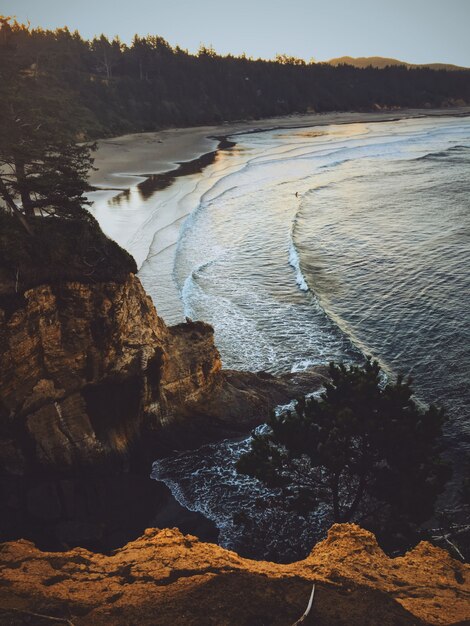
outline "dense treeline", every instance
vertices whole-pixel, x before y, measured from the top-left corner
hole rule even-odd
[[[327,64],[308,63],[282,55],[271,61],[219,55],[203,46],[195,56],[178,47],[172,47],[159,36],[135,37],[131,45],[125,45],[117,39],[110,41],[104,36],[87,41],[65,28],[54,31],[32,29],[9,20],[3,22],[0,37],[2,44],[7,47],[22,75],[37,82],[55,80],[62,90],[72,98],[81,111],[74,116],[75,129],[85,130],[88,137],[176,126],[194,125],[246,118],[258,118],[295,112],[341,110],[364,110],[380,107],[438,107],[453,104],[470,104],[470,71],[438,71],[427,69],[409,69],[404,66],[359,69],[345,65],[334,67]],[[0,82],[6,80],[0,59]]]

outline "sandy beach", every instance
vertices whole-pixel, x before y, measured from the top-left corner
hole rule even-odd
[[[218,142],[214,137],[279,128],[296,128],[337,124],[386,121],[411,117],[461,115],[470,115],[470,107],[442,109],[405,109],[394,111],[364,113],[360,112],[340,112],[301,114],[251,121],[231,122],[216,126],[206,126],[164,130],[155,132],[131,134],[98,141],[98,150],[94,153],[96,170],[90,173],[90,185],[100,188],[126,189],[138,183],[146,175],[166,172],[175,168],[177,163],[195,159],[217,147]]]
[[[296,115],[252,121],[243,121],[213,126],[163,130],[158,132],[132,134],[99,141],[95,156],[95,170],[91,172],[90,183],[97,190],[87,195],[94,203],[91,209],[106,234],[130,252],[136,260],[142,282],[167,323],[178,323],[184,319],[179,293],[173,280],[174,259],[181,228],[190,213],[196,209],[198,200],[212,185],[217,173],[206,167],[215,161],[221,138],[240,134],[279,128],[296,128],[384,121],[433,116],[455,116],[470,115],[470,107],[452,109],[381,111],[367,113],[347,112]],[[228,164],[228,169],[238,167],[235,154]],[[177,171],[178,184],[173,184]]]

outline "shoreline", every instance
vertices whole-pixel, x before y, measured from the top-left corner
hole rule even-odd
[[[209,137],[209,139],[217,140],[218,144],[214,150],[202,154],[190,160],[176,162],[177,167],[160,173],[136,175],[136,178],[144,179],[135,185],[144,199],[151,197],[155,192],[164,190],[175,182],[175,179],[193,174],[197,174],[210,165],[215,162],[218,152],[228,149],[235,146],[236,142],[230,141],[227,136]],[[97,186],[91,189],[94,191],[116,191],[116,198],[127,193],[128,189],[111,188],[101,188]]]
[[[184,127],[130,134],[97,140],[98,147],[94,154],[96,171],[92,171],[89,178],[91,186],[100,191],[114,191],[113,197],[126,189],[137,186],[150,176],[175,174],[186,164],[208,154],[229,147],[220,143],[238,135],[266,132],[281,129],[293,129],[337,124],[372,123],[387,122],[430,117],[463,117],[470,116],[470,107],[457,107],[442,109],[405,109],[390,111],[306,113],[249,121],[229,122],[214,126]],[[182,171],[175,177],[185,175]]]
[[[259,129],[248,130],[244,129],[237,132],[227,133],[224,138],[230,137],[237,143],[237,134],[245,134],[271,131],[276,128],[287,128],[292,129],[309,127],[311,126],[310,121],[307,125],[304,123],[299,125],[299,120],[288,119],[290,120],[286,120],[286,126],[278,127],[271,126]],[[462,117],[467,117],[469,114],[468,110],[464,113],[460,111],[455,115],[451,116],[447,110],[444,116],[440,111],[438,115],[424,115],[406,116],[397,117],[396,115],[388,117],[385,119],[381,116],[374,119],[373,122],[392,121],[403,119],[423,119],[436,117],[443,118],[448,118],[453,117],[457,118]],[[336,120],[335,123],[342,124],[346,124],[357,123],[357,119],[355,122],[349,121],[341,121]],[[162,180],[167,176],[173,173],[173,170],[167,174],[163,173],[159,175]],[[221,148],[220,146],[215,150],[208,154],[212,155],[216,155]],[[156,292],[155,303],[159,307],[158,292]],[[332,121],[327,122],[324,119],[322,125],[332,124]],[[188,163],[195,163],[199,159],[195,159]],[[346,128],[345,131],[348,133],[350,129]],[[176,171],[181,171],[181,167]],[[149,291],[147,286],[145,290]],[[369,124],[372,120],[368,120]]]
[[[398,111],[363,113],[351,112],[292,115],[255,121],[244,121],[216,126],[194,127],[125,135],[119,138],[101,140],[95,153],[95,171],[91,172],[90,183],[96,191],[88,195],[94,203],[91,210],[106,235],[132,254],[136,261],[140,279],[166,323],[170,325],[182,322],[185,316],[178,288],[173,278],[174,256],[184,222],[195,208],[190,199],[198,185],[202,194],[208,181],[201,173],[215,163],[222,152],[236,146],[238,135],[251,134],[281,129],[311,128],[324,126],[384,122],[435,117],[470,117],[470,107],[449,109],[409,109]]]

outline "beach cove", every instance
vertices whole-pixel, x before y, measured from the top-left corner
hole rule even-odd
[[[468,290],[465,268],[468,209],[468,163],[470,144],[469,111],[405,112],[382,114],[345,114],[294,117],[263,122],[259,130],[253,123],[124,137],[125,149],[137,143],[131,173],[142,172],[146,160],[149,177],[141,177],[128,192],[98,192],[118,195],[95,213],[103,229],[137,257],[140,278],[166,323],[175,324],[186,318],[208,322],[215,328],[215,341],[225,367],[237,370],[266,371],[276,374],[300,371],[332,361],[359,362],[368,353],[379,359],[388,376],[413,375],[420,400],[444,405],[451,417],[445,435],[457,471],[445,505],[454,509],[470,444],[466,379],[454,372],[465,371],[467,338],[465,302],[457,295]],[[246,530],[232,521],[238,507],[251,512],[258,535],[248,549],[267,558],[297,558],[321,537],[328,524],[320,510],[294,522],[283,510],[264,512],[255,507],[272,496],[255,482],[237,477],[234,464],[250,442],[227,442],[156,461],[152,477],[165,483],[182,506],[202,514],[218,527],[221,546],[243,551]],[[172,132],[180,141],[181,156],[175,156]],[[174,161],[165,163],[163,157],[166,143]],[[273,545],[267,540],[271,527],[277,528]],[[290,553],[293,525],[297,543]],[[114,142],[111,149],[123,158]]]
[[[470,115],[470,106],[455,109],[378,111],[369,113],[346,112],[299,114],[253,121],[243,121],[214,126],[162,130],[157,132],[140,133],[100,140],[95,155],[95,169],[90,172],[90,184],[95,190],[87,195],[93,202],[92,212],[98,220],[103,231],[133,255],[140,270],[140,278],[164,319],[169,323],[176,323],[185,319],[172,275],[177,242],[183,222],[195,208],[190,196],[195,191],[204,193],[205,187],[210,187],[212,180],[202,185],[197,174],[216,160],[218,150],[226,148],[226,138],[240,134],[262,132],[274,129],[305,128],[368,122],[380,122],[411,118]],[[146,279],[148,268],[143,267],[148,255],[155,259],[158,254],[158,285],[153,278]],[[175,177],[180,177],[179,184],[174,186]],[[232,168],[236,170],[238,163],[234,163]]]

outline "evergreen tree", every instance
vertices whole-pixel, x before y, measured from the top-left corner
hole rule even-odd
[[[425,410],[421,409],[412,397],[410,382],[399,378],[396,383],[383,384],[380,366],[369,359],[364,367],[330,364],[330,383],[319,399],[314,398],[298,403],[296,411],[270,417],[270,433],[254,436],[251,448],[238,462],[238,471],[256,478],[271,486],[281,487],[287,502],[299,510],[312,510],[322,502],[330,505],[334,522],[359,521],[377,531],[408,533],[411,529],[415,529],[433,514],[435,501],[449,477],[450,471],[441,459],[443,412],[432,406]]]
[[[76,142],[81,111],[71,100],[71,96],[48,75],[42,76],[35,64],[31,65],[18,52],[13,35],[23,28],[7,18],[1,18],[0,25],[0,146],[0,198],[4,208],[15,214],[28,231],[32,232],[28,219],[36,215],[56,215],[64,217],[84,217],[88,215],[83,206],[89,204],[83,194],[89,189],[87,178],[92,162],[90,145],[81,145]]]

